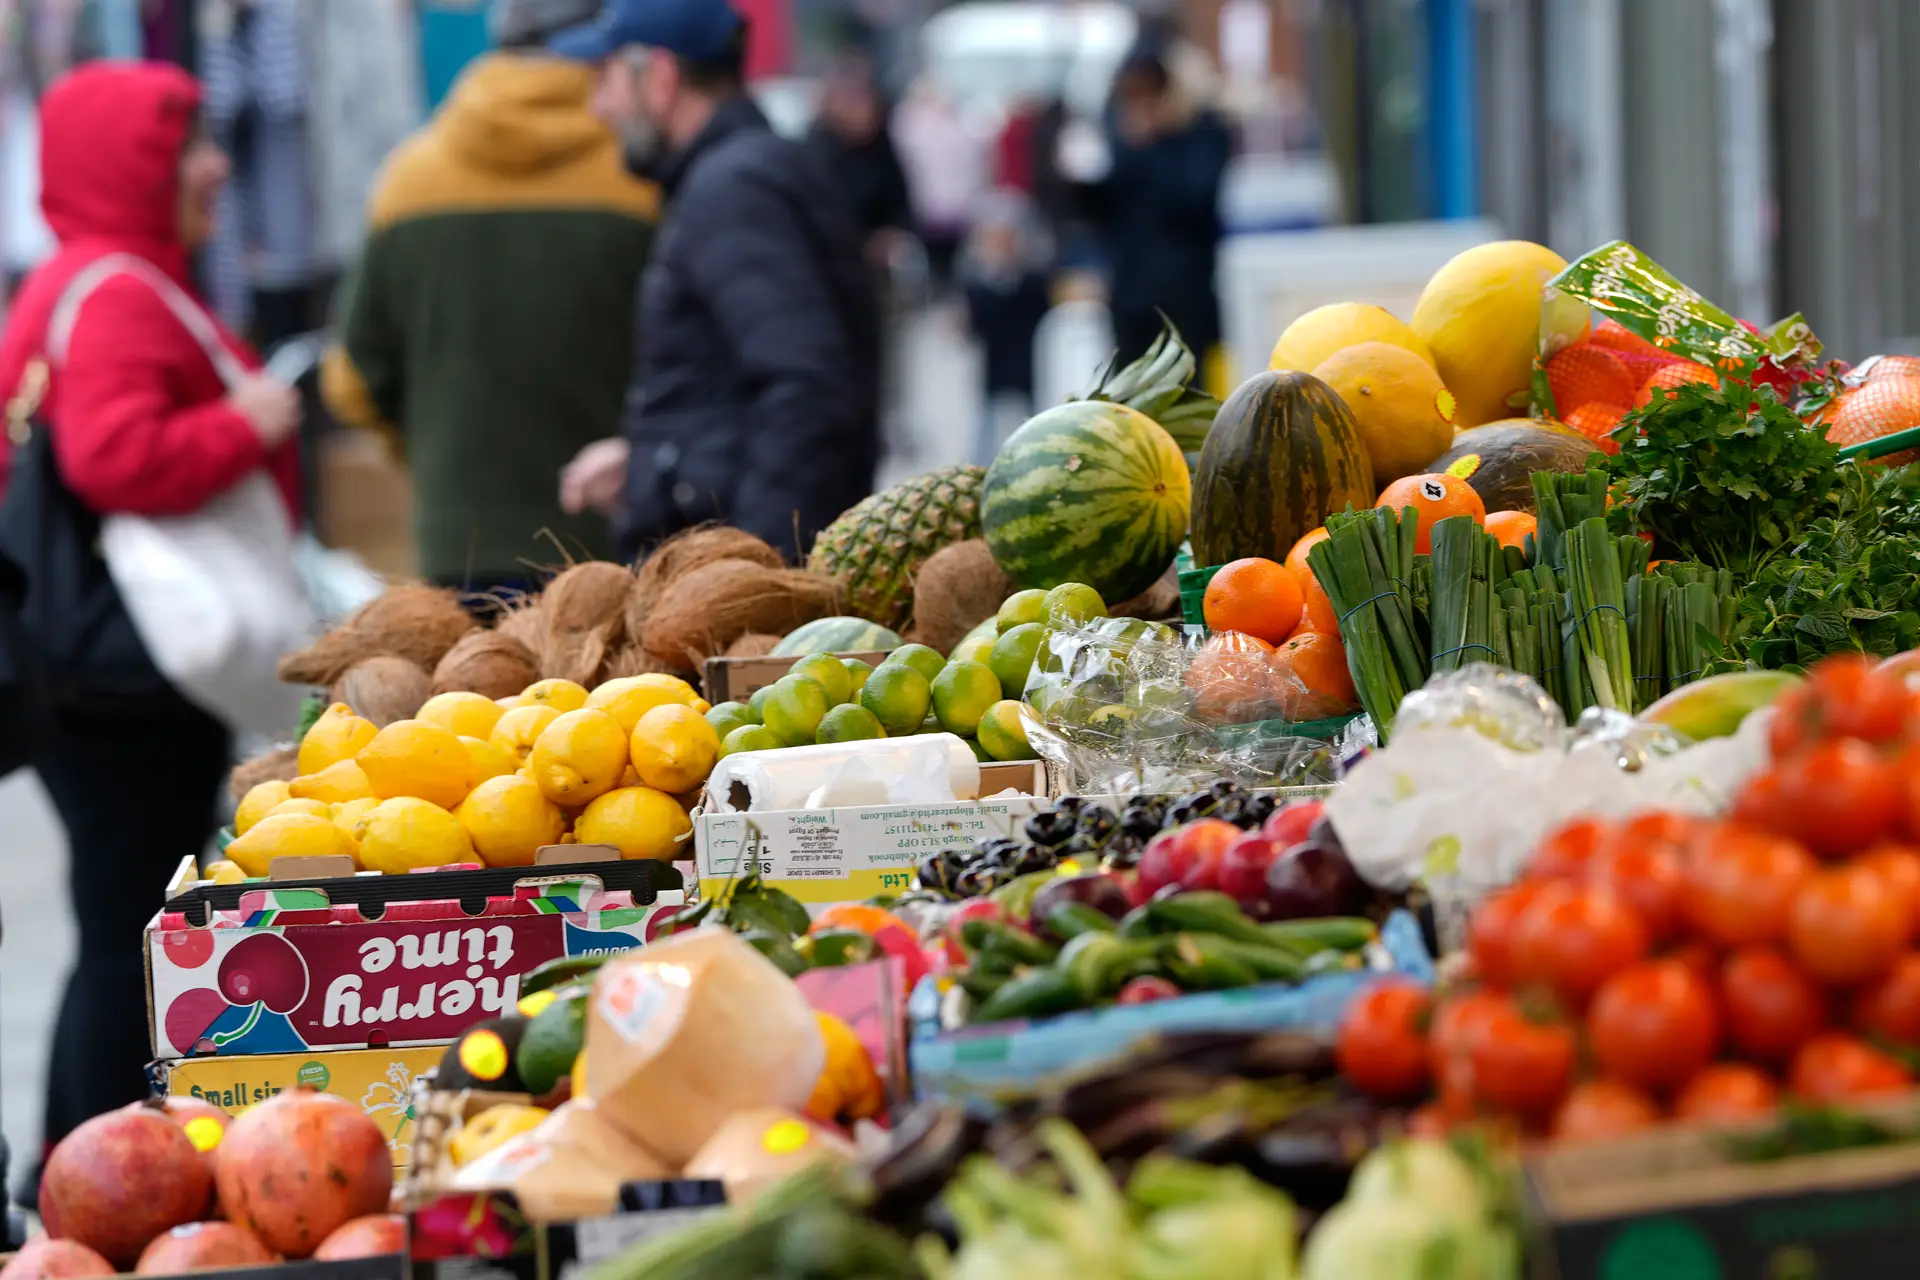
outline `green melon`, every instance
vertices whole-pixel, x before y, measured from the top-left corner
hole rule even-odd
[[[1583,473],[1596,450],[1593,441],[1571,429],[1555,423],[1516,419],[1487,424],[1457,433],[1450,448],[1425,469],[1429,472],[1448,472],[1466,479],[1490,512],[1504,510],[1535,512],[1535,500],[1530,477],[1535,472]]]
[[[1195,468],[1192,543],[1196,566],[1214,566],[1251,556],[1283,561],[1298,539],[1350,505],[1364,510],[1377,499],[1371,463],[1350,409],[1327,384],[1307,373],[1266,371],[1248,380],[1222,405]]]
[[[1002,569],[1020,587],[1048,589],[1065,582],[1089,583],[1106,600],[1128,600],[1148,588],[1163,574],[1185,537],[1191,502],[1191,480],[1183,455],[1171,436],[1146,415],[1118,403],[1074,402],[1049,409],[1029,420],[1008,440],[988,471],[982,503],[984,537]]]
[[[831,653],[849,653],[875,651],[890,651],[904,642],[894,631],[863,618],[847,616],[835,616],[816,620],[805,624],[783,637],[774,648],[771,657],[798,657],[820,652]]]

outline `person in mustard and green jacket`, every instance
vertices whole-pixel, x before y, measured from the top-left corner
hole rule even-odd
[[[553,34],[595,16],[599,0],[503,0],[494,11],[497,51],[471,64],[432,120],[391,155],[372,195],[365,251],[343,287],[336,320],[338,342],[322,373],[324,397],[335,416],[350,425],[391,429],[410,463],[415,485],[415,525],[422,575],[475,592],[530,586],[538,566],[607,555],[611,545],[605,516],[561,510],[559,472],[586,444],[618,434],[635,345],[635,297],[658,210],[658,191],[628,175],[618,138],[591,110],[595,71],[543,51]]]

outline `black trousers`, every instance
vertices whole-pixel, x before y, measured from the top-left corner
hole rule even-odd
[[[58,1016],[47,1077],[44,1131],[47,1148],[91,1116],[148,1096],[144,1065],[152,1058],[143,967],[144,928],[161,905],[165,885],[182,857],[201,854],[216,829],[219,789],[230,766],[230,736],[224,726],[183,699],[124,719],[61,717],[59,743],[36,767],[69,837],[69,893],[78,926],[78,954]]]

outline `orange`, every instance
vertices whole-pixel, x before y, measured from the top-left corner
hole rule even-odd
[[[1536,532],[1537,522],[1533,514],[1515,510],[1491,512],[1486,516],[1485,525],[1488,532],[1496,537],[1503,546],[1524,549],[1524,538]]]
[[[1886,378],[1911,377],[1920,376],[1920,356],[1903,355],[1884,355],[1873,358],[1864,375],[1859,375],[1856,369],[1854,376],[1860,376],[1863,383],[1870,383]]]
[[[1210,631],[1241,631],[1273,644],[1285,639],[1298,627],[1304,606],[1303,595],[1297,576],[1281,564],[1258,556],[1233,561],[1219,568],[1206,588],[1203,604],[1203,618]]]
[[[1358,697],[1348,667],[1344,646],[1338,635],[1304,631],[1288,640],[1270,658],[1270,690],[1283,718],[1296,722],[1324,719],[1358,709]]]
[[[1590,340],[1592,344],[1645,359],[1655,359],[1664,363],[1673,360],[1672,356],[1653,343],[1639,336],[1611,318],[1602,318],[1592,327]]]
[[[1331,634],[1339,634],[1339,623],[1338,616],[1327,593],[1313,573],[1309,570],[1297,575],[1301,584],[1305,603],[1301,622],[1296,634],[1302,631],[1313,631]]]
[[[864,903],[844,903],[829,907],[814,918],[808,932],[816,933],[827,930],[848,930],[875,935],[890,927],[905,929],[906,925],[899,917],[879,907]]]
[[[1299,575],[1309,575],[1311,571],[1308,561],[1309,553],[1313,547],[1331,536],[1323,525],[1314,529],[1301,537],[1292,547],[1285,558],[1285,565]]]
[[[1256,637],[1238,632],[1223,632],[1210,638],[1188,668],[1185,678],[1186,685],[1196,696],[1196,715],[1210,723],[1244,723],[1268,718],[1271,707],[1266,671],[1274,647]]]
[[[1650,403],[1656,389],[1665,388],[1671,389],[1691,383],[1718,385],[1719,377],[1714,370],[1703,364],[1689,360],[1670,363],[1659,368],[1649,375],[1639,388],[1634,400],[1634,408],[1643,407]]]
[[[1826,433],[1827,441],[1839,446],[1856,444],[1920,425],[1920,376],[1874,376],[1861,386],[1838,397]],[[1877,460],[1890,465],[1899,465],[1911,459],[1912,451],[1903,451]]]
[[[1411,506],[1419,519],[1415,550],[1422,554],[1431,552],[1431,529],[1439,520],[1465,514],[1484,524],[1486,513],[1482,499],[1466,480],[1442,473],[1430,473],[1405,477],[1390,484],[1381,492],[1377,505],[1398,510]]]
[[[1619,444],[1610,434],[1618,427],[1627,410],[1620,403],[1594,402],[1582,405],[1561,417],[1564,423],[1593,442],[1597,449],[1609,455],[1618,454]]]
[[[1562,419],[1580,407],[1594,403],[1621,404],[1631,400],[1639,382],[1622,356],[1601,345],[1586,343],[1565,348],[1546,362],[1545,372],[1556,408]]]

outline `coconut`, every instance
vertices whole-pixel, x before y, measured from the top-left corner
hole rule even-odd
[[[231,796],[237,801],[258,784],[270,781],[292,782],[298,775],[298,745],[288,745],[253,758],[234,767],[230,774],[229,789]]]
[[[331,701],[345,703],[359,715],[379,727],[414,717],[430,695],[431,677],[418,665],[404,658],[384,655],[363,660],[350,668],[332,688]]]
[[[331,686],[351,667],[370,657],[389,655],[407,659],[424,670],[431,670],[459,639],[478,626],[454,592],[424,584],[404,584],[390,588],[304,650],[282,657],[278,667],[279,678],[286,683]]]
[[[840,613],[843,600],[841,588],[833,579],[801,570],[777,569],[749,560],[722,559],[685,572],[670,584],[649,616],[641,640],[654,657],[685,669],[697,669],[707,657],[723,653],[736,640],[749,633],[783,634],[806,622]]]
[[[547,629],[538,652],[542,676],[590,684],[623,634],[625,605],[634,580],[627,568],[609,562],[591,561],[572,566],[550,582],[543,593],[541,609]]]
[[[646,622],[667,587],[678,577],[704,565],[723,559],[746,560],[775,570],[785,566],[781,555],[758,537],[728,526],[705,526],[680,533],[661,544],[640,566],[628,598],[626,620],[628,636],[642,637]]]
[[[944,654],[951,651],[975,626],[996,613],[1002,603],[1014,590],[1013,582],[998,565],[984,540],[974,539],[947,546],[928,558],[920,567],[914,583],[914,638]]]
[[[639,644],[627,643],[611,651],[599,675],[600,682],[647,674],[684,674],[684,671],[655,657]]]
[[[504,608],[494,628],[495,632],[515,641],[537,660],[539,653],[544,646],[546,633],[546,619],[539,596],[525,596]]]
[[[431,694],[460,691],[473,692],[491,698],[514,697],[538,679],[538,666],[532,653],[525,644],[500,629],[475,631],[462,638],[437,666],[432,677]]]
[[[750,658],[766,656],[772,653],[782,638],[776,635],[757,633],[749,633],[738,638],[729,645],[723,656],[730,658]]]

